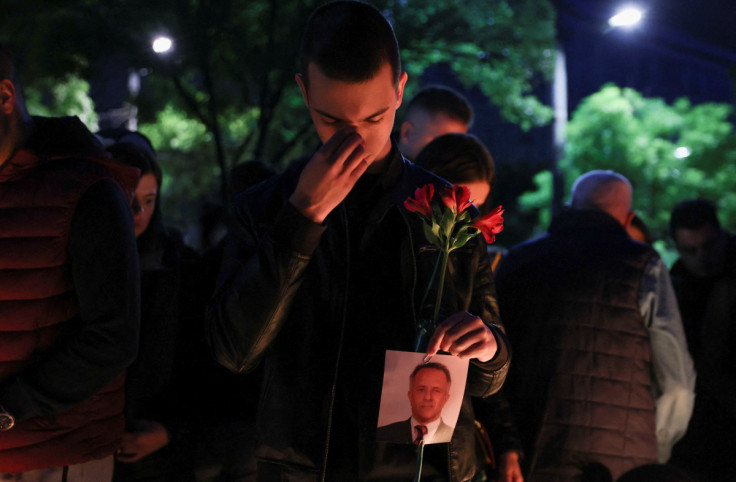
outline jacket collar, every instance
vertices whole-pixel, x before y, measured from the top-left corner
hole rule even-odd
[[[613,237],[629,239],[627,232],[619,222],[605,212],[596,210],[569,209],[561,213],[552,220],[549,230],[549,234],[567,234],[584,233],[592,238],[607,237]]]

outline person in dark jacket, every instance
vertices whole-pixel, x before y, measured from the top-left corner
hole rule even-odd
[[[179,234],[164,225],[161,211],[159,194],[163,179],[154,151],[144,142],[127,141],[114,144],[107,149],[115,160],[140,170],[141,174],[132,205],[141,271],[141,327],[138,357],[128,369],[126,384],[126,433],[117,452],[114,482],[129,482],[137,480],[183,482],[194,479],[185,458],[182,440],[186,426],[186,414],[182,407],[191,405],[192,389],[183,390],[179,374],[185,360],[182,350],[184,336],[197,336],[190,331],[185,318],[197,314],[187,302],[196,294],[190,292],[192,276],[188,267],[195,265],[196,254],[184,244]]]
[[[708,200],[700,198],[681,201],[673,209],[670,220],[670,233],[680,256],[672,268],[672,275],[689,347],[698,373],[695,407],[686,435],[675,447],[672,463],[691,471],[697,479],[718,482],[736,479],[736,463],[733,459],[736,443],[734,436],[736,429],[736,333],[736,238],[721,227],[715,204]]]
[[[476,137],[467,134],[451,133],[438,137],[428,144],[415,159],[416,164],[427,169],[454,184],[462,185],[470,189],[470,198],[482,212],[486,211],[489,204],[491,190],[495,183],[495,163],[489,151]],[[508,401],[502,391],[486,398],[473,398],[473,405],[477,418],[479,444],[489,465],[487,475],[500,482],[524,482],[519,461],[522,451],[521,442]],[[501,257],[501,253],[492,244],[488,249],[493,268]]]
[[[546,235],[512,248],[496,270],[500,309],[514,346],[515,361],[505,387],[524,443],[526,480],[550,482],[576,480],[586,468],[599,463],[609,468],[614,479],[638,465],[667,461],[673,443],[682,437],[691,414],[694,395],[694,373],[668,272],[652,247],[631,240],[625,229],[633,218],[631,185],[624,177],[611,171],[592,171],[579,177],[573,186],[570,209],[554,219]]]
[[[405,160],[390,139],[395,113],[401,102],[406,76],[401,70],[397,41],[389,24],[377,9],[361,2],[339,1],[319,7],[309,19],[303,39],[301,73],[296,77],[322,145],[310,158],[238,196],[234,208],[241,230],[231,233],[218,286],[209,309],[210,337],[219,361],[235,371],[247,371],[264,361],[265,369],[258,414],[258,476],[260,480],[409,480],[415,473],[415,448],[411,446],[375,442],[385,350],[412,350],[422,293],[434,268],[437,253],[419,249],[425,244],[421,219],[405,210],[403,202],[424,184],[445,185],[442,180]],[[488,396],[500,388],[509,364],[508,346],[498,321],[492,275],[483,240],[477,237],[451,256],[442,307],[447,316],[428,343],[427,356],[443,351],[471,359],[466,394],[452,441],[425,447],[422,480],[467,480],[476,473],[473,418],[470,396]]]
[[[97,140],[77,118],[30,118],[24,104],[19,83],[9,54],[0,46],[0,266],[0,340],[2,356],[0,363],[0,479],[25,481],[64,480],[71,482],[102,482],[112,480],[113,454],[123,436],[124,370],[135,359],[137,347],[139,302],[138,265],[129,199],[138,180],[138,171],[112,161]]]

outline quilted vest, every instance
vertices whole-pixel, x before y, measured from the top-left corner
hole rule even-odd
[[[19,372],[54,346],[59,338],[74,332],[79,327],[78,308],[67,261],[67,245],[72,217],[77,203],[90,186],[103,179],[114,179],[130,199],[136,180],[136,174],[106,159],[84,153],[41,159],[32,150],[20,150],[0,170],[0,344],[0,382]],[[0,433],[0,472],[20,472],[54,466],[72,465],[108,456],[116,449],[123,432],[124,374],[120,374],[91,398],[54,417],[37,417],[18,423],[9,431]]]
[[[512,370],[507,381],[522,433],[535,435],[526,441],[530,466],[528,481],[576,481],[583,467],[592,462],[601,462],[610,469],[615,479],[632,467],[657,461],[654,404],[651,386],[651,352],[649,336],[639,309],[640,283],[646,264],[656,254],[650,248],[630,240],[620,225],[604,214],[572,211],[555,220],[547,236],[511,251],[504,260],[498,280],[501,313],[514,349]]]

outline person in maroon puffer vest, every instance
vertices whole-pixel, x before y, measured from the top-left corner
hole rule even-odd
[[[44,118],[28,116],[11,56],[0,46],[0,478],[25,481],[66,480],[70,482],[105,481],[111,479],[114,453],[123,435],[124,370],[136,357],[140,305],[137,255],[130,202],[139,174],[136,170],[111,161],[95,138],[77,118]]]

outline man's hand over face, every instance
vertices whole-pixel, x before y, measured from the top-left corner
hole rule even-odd
[[[301,174],[296,188],[289,200],[304,216],[317,223],[322,223],[327,216],[339,203],[343,201],[368,166],[364,156],[363,138],[350,127],[346,127],[339,130],[317,151],[307,164]]]
[[[474,358],[482,362],[486,362],[492,359],[497,350],[496,340],[490,328],[478,317],[464,311],[452,314],[437,326],[428,346],[427,357],[431,357],[441,350],[461,358]]]

